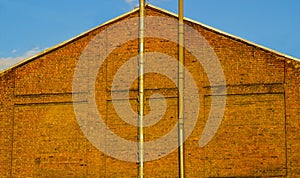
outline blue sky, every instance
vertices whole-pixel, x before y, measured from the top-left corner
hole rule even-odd
[[[80,34],[85,31],[90,29],[131,10],[138,4],[138,0],[0,0],[0,70],[28,57]],[[300,58],[300,0],[185,0],[185,16],[192,19],[203,23],[248,40],[294,57]],[[170,11],[177,13],[177,0],[147,0],[152,4]]]

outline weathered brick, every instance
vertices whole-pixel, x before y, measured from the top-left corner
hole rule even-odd
[[[111,93],[121,94],[125,92],[121,87],[112,88],[112,83],[117,72],[128,60],[138,55],[138,32],[130,33],[127,26],[114,26],[118,23],[138,16],[138,10],[92,30],[70,41],[56,47],[0,74],[0,172],[2,177],[138,177],[138,164],[116,159],[97,149],[86,137],[82,131],[83,126],[78,124],[73,105],[79,105],[84,109],[89,109],[89,86],[95,90],[96,104],[104,122],[118,136],[137,143],[138,129],[122,120],[116,111]],[[210,83],[205,69],[188,48],[185,49],[185,65],[192,76],[198,89],[200,102],[199,115],[193,131],[185,143],[185,168],[187,177],[237,177],[241,176],[276,177],[300,177],[300,98],[299,85],[300,77],[299,62],[283,55],[273,52],[232,36],[227,35],[186,19],[186,24],[192,27],[204,37],[217,56],[225,75],[227,92],[214,97],[217,103],[212,103],[212,92],[221,89],[216,85]],[[170,132],[176,126],[178,111],[178,93],[175,82],[163,75],[151,73],[145,75],[145,109],[146,114],[151,112],[149,101],[152,94],[159,93],[163,95],[155,100],[165,100],[167,108],[158,123],[145,128],[145,141],[154,141]],[[90,56],[82,70],[88,70],[80,78],[73,79],[79,59],[88,45],[100,32],[104,32],[105,47],[114,47],[97,72],[95,84],[89,84],[90,77],[88,74],[95,71],[98,57],[101,44],[96,44],[90,49],[96,56]],[[178,148],[163,158],[145,163],[145,177],[178,177]],[[199,140],[212,108],[212,104],[219,105],[220,100],[225,97],[227,102],[223,120],[215,136],[204,148],[199,147]],[[178,48],[176,43],[162,38],[147,37],[145,41],[146,53],[155,52],[168,55],[176,60]],[[151,6],[147,6],[146,15],[171,19],[163,21],[171,28],[167,31],[177,40],[177,26],[173,23],[176,17]],[[138,80],[131,81],[128,97],[132,111],[138,112]],[[149,35],[161,31],[164,24],[145,29]],[[123,44],[112,44],[114,40],[124,39],[129,37],[133,39]],[[84,81],[75,92],[72,87],[72,81]],[[186,35],[186,43],[197,44],[196,38]],[[203,58],[208,58],[204,47],[199,46]],[[117,147],[114,149],[121,150],[126,157],[126,149]],[[161,68],[161,62],[151,67]],[[124,98],[118,98],[117,102],[125,102]],[[91,127],[100,121],[91,121]],[[163,149],[165,145],[158,145],[157,149]],[[104,31],[113,26],[110,32]],[[194,107],[188,103],[185,107]],[[120,34],[112,33],[118,30]],[[177,67],[172,71],[177,73]]]

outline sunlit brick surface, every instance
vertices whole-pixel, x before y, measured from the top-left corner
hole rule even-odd
[[[209,114],[211,107],[211,91],[217,89],[217,86],[211,86],[203,68],[187,50],[185,53],[185,65],[193,76],[199,89],[200,107],[198,120],[194,130],[185,143],[185,167],[186,177],[300,177],[300,99],[299,88],[300,74],[299,69],[300,63],[237,39],[225,35],[197,24],[187,21],[186,23],[196,29],[209,43],[220,61],[225,75],[227,86],[226,106],[224,118],[216,135],[204,148],[200,148],[198,143]],[[81,91],[72,91],[73,74],[81,53],[94,36],[116,22],[112,22],[87,33],[66,44],[41,55],[30,61],[8,70],[0,75],[0,177],[137,177],[138,164],[118,160],[106,155],[94,147],[83,134],[77,122],[73,107],[73,102],[85,104],[85,99],[72,101],[72,93],[84,96],[88,92],[83,83]],[[113,132],[123,138],[133,141],[137,141],[137,128],[124,122],[115,111],[110,93],[123,91],[112,91],[112,84],[113,78],[119,68],[128,60],[138,54],[138,42],[137,38],[119,46],[110,54],[100,69],[95,86],[98,109],[104,121]],[[167,110],[160,122],[145,129],[145,141],[154,140],[168,133],[175,125],[177,121],[177,113],[178,93],[175,84],[166,78],[157,74],[147,74],[145,78],[146,84],[146,113],[150,112],[149,97],[154,93],[160,93],[166,98]],[[145,177],[178,177],[178,149],[167,156],[160,159],[145,163]],[[177,58],[177,44],[160,39],[146,38],[146,52],[159,52]],[[131,85],[129,95],[131,107],[137,112],[137,88],[138,84],[136,79]],[[175,17],[151,6],[147,6],[147,16],[159,16],[176,19]],[[138,10],[126,16],[115,21],[121,21],[138,16]],[[115,36],[107,36],[108,39],[122,38],[122,33],[127,33],[126,28]],[[186,43],[192,43],[194,39],[186,39]],[[146,29],[150,34],[155,29]],[[217,100],[226,96],[220,95]]]

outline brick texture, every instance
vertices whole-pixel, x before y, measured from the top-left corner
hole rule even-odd
[[[300,63],[286,57],[213,30],[190,21],[185,22],[204,37],[214,51],[219,60],[225,75],[227,95],[212,96],[212,92],[221,86],[211,85],[203,67],[192,53],[185,48],[185,65],[193,77],[199,90],[200,105],[198,119],[193,131],[184,144],[186,177],[300,177],[300,118],[299,71]],[[81,130],[74,112],[74,103],[86,107],[89,102],[86,96],[89,92],[88,83],[82,83],[82,87],[75,92],[72,87],[73,80],[82,80],[73,78],[76,67],[82,53],[95,36],[115,24],[138,16],[138,10],[95,29],[16,67],[10,69],[0,74],[0,177],[138,177],[138,164],[119,160],[107,155],[96,148],[85,136]],[[106,39],[106,46],[112,45],[111,41],[131,35],[136,37],[132,40],[116,45],[98,71],[94,87],[97,107],[106,125],[117,135],[127,140],[137,142],[138,128],[125,122],[120,118],[113,105],[111,93],[123,94],[122,88],[113,88],[112,83],[117,72],[128,60],[138,55],[138,35],[126,32],[127,26],[121,26],[118,35],[108,32],[102,37]],[[145,74],[146,114],[151,112],[150,99],[151,94],[159,93],[164,96],[155,99],[165,100],[167,109],[161,120],[154,125],[145,128],[145,141],[153,141],[167,134],[177,124],[178,96],[177,85],[165,76],[153,73]],[[212,97],[218,101],[226,97],[226,106],[223,120],[215,136],[205,147],[201,148],[198,143],[212,107]],[[163,158],[145,163],[145,177],[178,177],[178,148]],[[168,40],[148,37],[145,44],[147,52],[159,52],[177,59],[177,43]],[[130,82],[129,98],[132,109],[137,113],[138,99],[138,79]],[[147,16],[164,17],[175,20],[174,16],[148,5],[146,11]],[[85,67],[90,71],[95,70],[93,57]],[[170,19],[170,33],[177,35],[176,27]],[[159,25],[146,30],[150,34],[160,29]],[[193,44],[195,39],[187,36],[185,41]],[[119,98],[115,102],[123,103],[125,99]],[[78,96],[75,101],[71,94]],[[159,63],[152,67],[160,68]],[[98,51],[96,43],[94,50]],[[126,155],[126,149],[122,152]]]

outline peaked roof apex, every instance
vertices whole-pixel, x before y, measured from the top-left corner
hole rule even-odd
[[[90,32],[95,30],[99,28],[114,22],[120,19],[138,11],[139,11],[139,7],[135,7],[134,9],[117,17],[107,21],[104,23],[84,32],[72,38],[52,47],[45,50],[39,53],[20,62],[8,68],[1,71],[0,72],[0,76],[13,69],[29,62],[39,57],[59,48],[74,41],[75,40],[89,33]],[[274,50],[255,43],[228,33],[210,26],[194,20],[184,17],[184,20],[192,23],[197,24],[207,29],[215,32],[220,34],[245,43],[262,49],[263,50],[268,51],[283,57],[300,62],[300,59],[290,56],[280,52]],[[148,3],[146,3],[146,8],[149,7],[160,11],[167,14],[171,15],[178,18],[178,14],[169,11],[159,7],[153,5]]]

